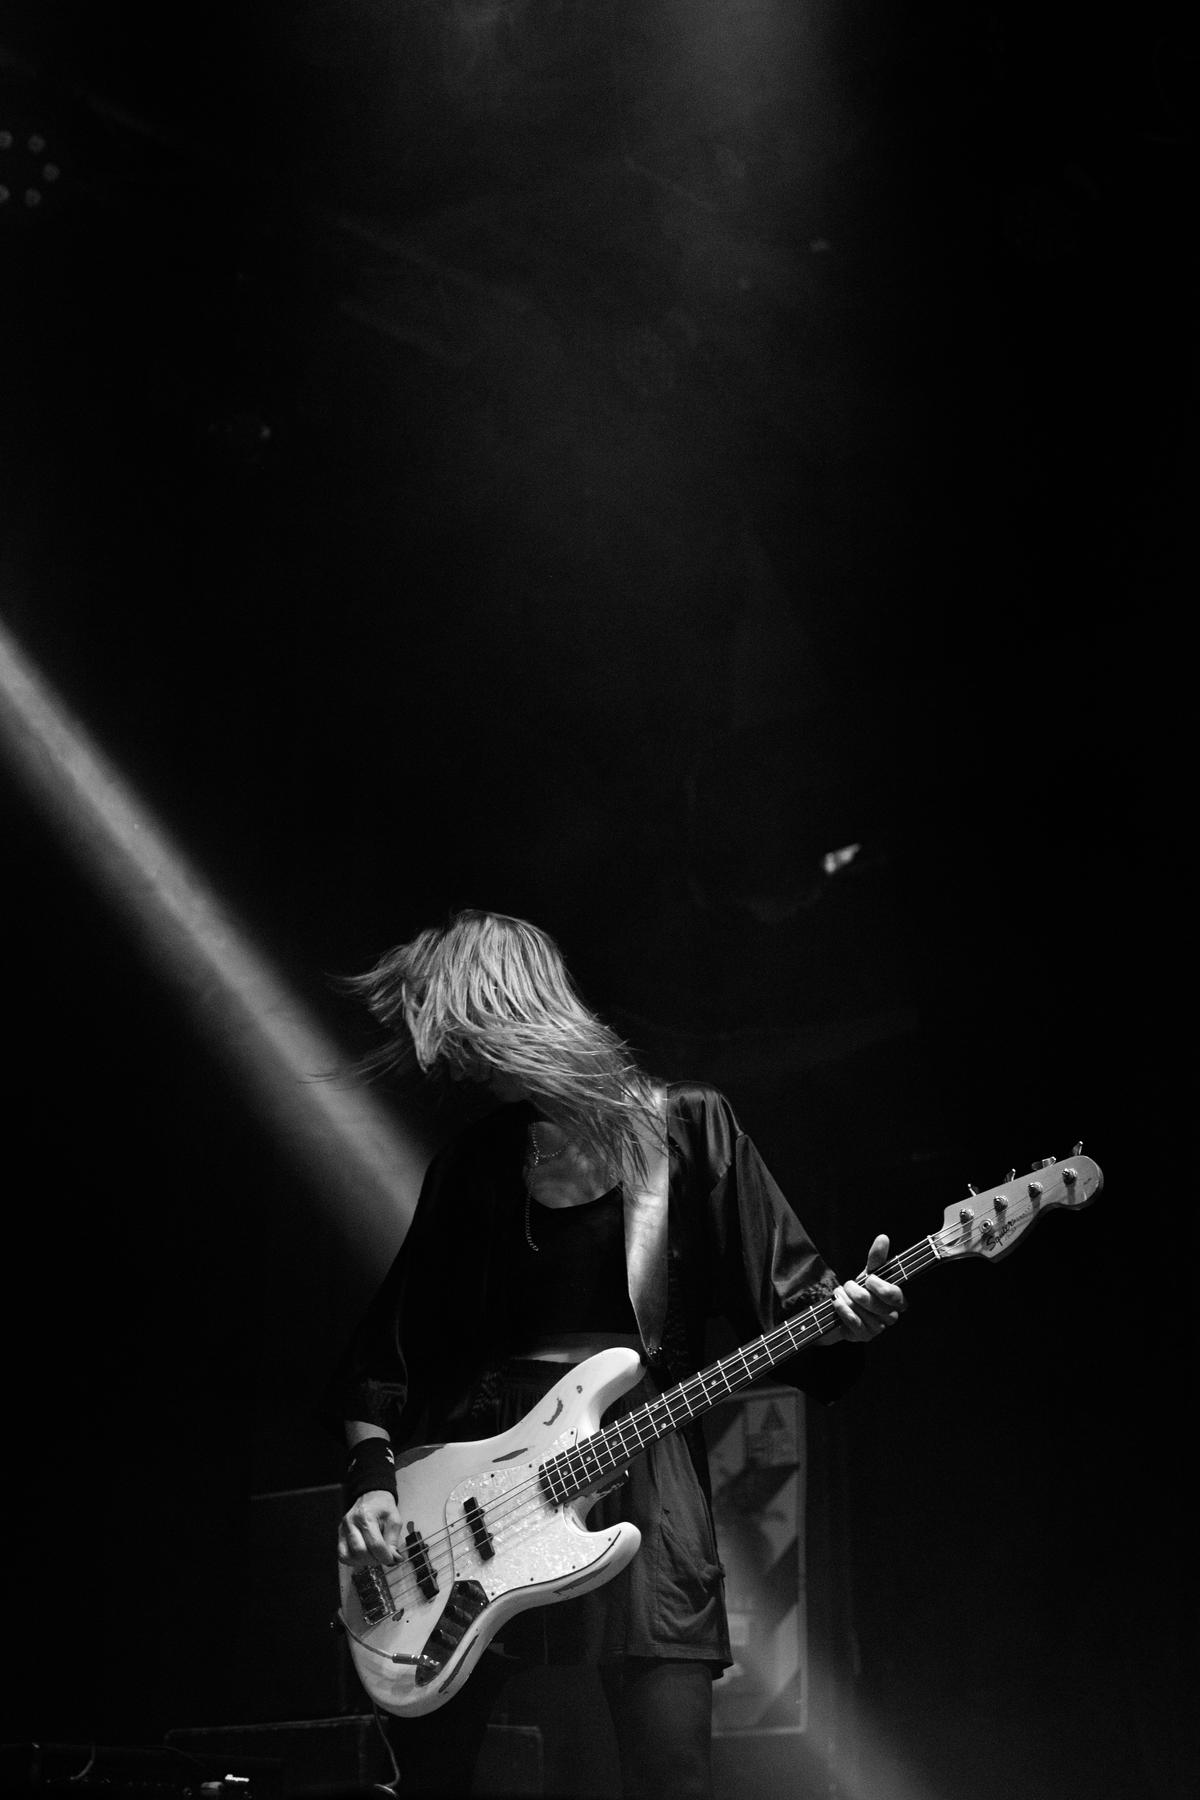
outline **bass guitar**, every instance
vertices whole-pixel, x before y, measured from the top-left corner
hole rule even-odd
[[[611,1347],[572,1368],[516,1426],[488,1440],[414,1448],[396,1459],[404,1525],[398,1563],[341,1567],[341,1621],[358,1676],[371,1699],[393,1715],[414,1716],[439,1708],[462,1686],[492,1637],[521,1610],[568,1599],[611,1580],[636,1555],[642,1534],[629,1522],[593,1531],[583,1522],[592,1504],[648,1446],[698,1418],[834,1328],[837,1322],[832,1300],[823,1300],[602,1428],[605,1413],[645,1372],[635,1350]],[[941,1227],[874,1272],[889,1282],[904,1283],[924,1270],[970,1255],[996,1262],[1009,1253],[1042,1214],[1056,1207],[1080,1208],[1102,1188],[1102,1172],[1077,1146],[1070,1159],[1038,1163],[1027,1178],[1016,1179],[947,1207]]]

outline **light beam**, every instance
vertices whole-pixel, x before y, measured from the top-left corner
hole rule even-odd
[[[0,622],[0,741],[19,777],[87,877],[103,890],[163,975],[185,998],[199,1027],[245,1078],[248,1095],[304,1176],[336,1207],[341,1234],[363,1277],[376,1275],[395,1251],[410,1218],[427,1156],[426,1146],[402,1131],[368,1089],[345,1080],[325,1078],[344,1058],[126,782]]]

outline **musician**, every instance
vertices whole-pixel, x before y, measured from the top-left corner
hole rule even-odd
[[[721,1094],[701,1083],[654,1085],[616,1036],[580,1002],[555,943],[536,926],[502,915],[468,910],[391,951],[353,984],[390,1036],[382,1059],[485,1086],[498,1105],[433,1159],[404,1245],[338,1368],[329,1397],[344,1421],[350,1456],[338,1554],[345,1563],[395,1563],[405,1520],[402,1471],[398,1505],[392,1447],[492,1437],[520,1420],[573,1364],[613,1344],[637,1348],[646,1373],[617,1405],[623,1414],[704,1364],[706,1321],[723,1315],[744,1343],[819,1300],[832,1298],[837,1323],[816,1346],[775,1371],[821,1401],[836,1399],[857,1376],[862,1345],[895,1321],[906,1304],[900,1289],[876,1275],[840,1283],[810,1240]],[[704,1800],[710,1793],[711,1681],[732,1662],[702,1437],[695,1426],[662,1439],[634,1461],[625,1481],[592,1508],[589,1526],[631,1519],[642,1531],[642,1547],[626,1570],[586,1596],[525,1612],[507,1626],[454,1699],[423,1717],[390,1721],[404,1795],[466,1795],[492,1701],[507,1672],[531,1660],[597,1663],[616,1729],[625,1800]],[[886,1237],[870,1247],[869,1271],[887,1260]]]

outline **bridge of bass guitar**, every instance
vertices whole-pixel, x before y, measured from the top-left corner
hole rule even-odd
[[[366,1689],[385,1709],[400,1713],[423,1711],[444,1701],[506,1621],[529,1607],[564,1600],[610,1579],[636,1552],[640,1536],[631,1524],[593,1532],[585,1527],[573,1506],[556,1506],[542,1489],[539,1464],[479,1471],[458,1482],[436,1514],[407,1483],[404,1498],[416,1516],[406,1524],[400,1563],[388,1569],[372,1564],[352,1572],[345,1586],[345,1607],[355,1665]]]

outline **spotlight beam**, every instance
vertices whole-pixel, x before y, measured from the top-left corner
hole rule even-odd
[[[336,1213],[342,1236],[363,1277],[375,1276],[397,1247],[413,1211],[428,1148],[401,1130],[368,1089],[324,1076],[341,1064],[343,1056],[118,772],[0,622],[0,743],[19,778],[84,873],[105,893],[162,975],[188,1002],[197,1026],[245,1079],[249,1095],[302,1174]]]

